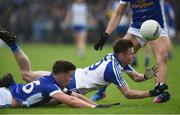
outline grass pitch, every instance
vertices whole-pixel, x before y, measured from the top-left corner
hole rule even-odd
[[[121,105],[106,109],[77,109],[68,107],[65,105],[61,105],[53,107],[24,108],[0,109],[0,114],[127,114],[125,113],[132,114],[130,113],[139,114],[137,113],[146,114],[157,114],[180,113],[179,109],[180,107],[180,89],[179,91],[180,83],[180,73],[179,68],[180,62],[177,60],[180,59],[180,46],[174,46],[174,58],[168,62],[168,78],[167,82],[169,86],[169,90],[171,94],[171,99],[169,102],[161,104],[153,104],[152,102],[153,98],[140,99],[136,100],[129,100],[124,97],[120,92],[113,84],[108,87],[107,92],[107,97],[97,103],[105,104],[119,102],[121,103]],[[86,55],[84,59],[78,59],[76,52],[76,47],[71,44],[30,44],[21,44],[21,46],[24,51],[29,57],[32,64],[32,70],[51,70],[51,65],[52,67],[53,62],[59,59],[68,60],[74,63],[78,67],[85,67],[95,63],[105,55],[112,51],[111,45],[104,46],[103,50],[98,52],[93,49],[92,45],[88,45]],[[0,74],[1,76],[7,72],[11,73],[15,76],[15,80],[19,83],[23,82],[20,76],[19,69],[11,51],[8,47],[0,48]],[[147,90],[154,88],[154,79],[149,80],[141,83],[137,83],[130,80],[124,73],[124,77],[132,89]],[[138,67],[134,68],[138,71],[144,72],[145,68],[144,67],[144,51],[142,48],[138,53]],[[153,56],[152,58],[151,67],[154,63]],[[93,92],[86,95],[86,96],[90,97]]]

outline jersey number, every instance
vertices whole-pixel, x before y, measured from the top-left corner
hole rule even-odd
[[[89,68],[89,70],[95,70],[98,66],[99,68],[99,65],[103,63],[103,60],[102,60],[98,62],[93,65],[92,64]]]
[[[23,86],[22,90],[26,93],[28,94],[31,93],[34,88],[34,85],[40,85],[40,82],[38,81],[34,81],[30,83],[29,83],[24,86]]]

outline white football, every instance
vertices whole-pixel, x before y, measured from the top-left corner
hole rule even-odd
[[[140,31],[142,35],[142,37],[146,39],[148,41],[154,40],[158,38],[160,35],[161,31],[161,27],[159,23],[157,21],[153,20],[148,20],[144,22],[141,26]]]

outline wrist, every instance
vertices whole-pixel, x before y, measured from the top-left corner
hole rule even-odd
[[[152,97],[157,96],[155,91],[153,90],[149,90],[149,94],[151,98]]]
[[[109,38],[110,34],[109,36],[109,33],[105,32],[104,35],[106,39]]]
[[[144,73],[144,80],[147,80],[148,79]]]
[[[110,34],[107,32],[103,33],[109,36]]]

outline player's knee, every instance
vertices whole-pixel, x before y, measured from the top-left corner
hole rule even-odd
[[[127,99],[131,99],[132,97],[130,92],[125,92],[124,95]]]
[[[162,51],[162,52],[157,55],[159,55],[157,59],[157,63],[162,63],[163,61],[163,63],[168,61],[168,51]]]
[[[27,82],[30,82],[29,77],[30,72],[21,72],[22,79]]]

